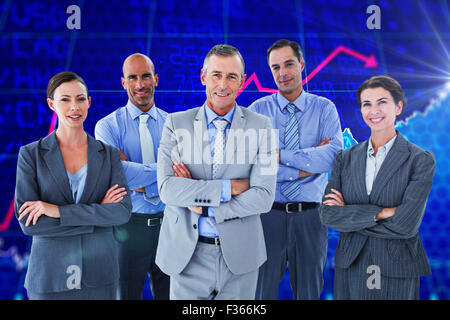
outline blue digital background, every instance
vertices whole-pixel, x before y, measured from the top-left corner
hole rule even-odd
[[[422,1],[407,0],[399,1],[311,1],[301,0],[264,2],[255,0],[189,1],[113,1],[14,1],[8,0],[0,2],[0,170],[1,174],[0,195],[0,299],[27,299],[23,285],[31,239],[23,235],[15,218],[11,216],[11,202],[13,198],[18,148],[48,134],[52,115],[46,104],[45,90],[51,75],[64,70],[71,70],[81,75],[88,84],[93,100],[85,127],[92,136],[96,121],[126,103],[127,97],[120,82],[123,59],[135,52],[147,53],[154,61],[160,81],[155,96],[156,105],[170,113],[198,106],[204,102],[205,94],[199,78],[203,59],[209,49],[217,43],[229,43],[239,48],[245,60],[247,76],[257,80],[263,88],[276,88],[266,61],[265,50],[280,37],[295,40],[302,44],[306,65],[303,78],[315,73],[304,86],[304,90],[330,98],[337,106],[347,147],[368,137],[371,133],[360,117],[354,90],[366,79],[375,74],[390,74],[402,84],[408,99],[408,105],[397,127],[409,140],[435,153],[438,162],[434,182],[420,231],[433,274],[421,279],[420,299],[448,299],[450,295],[449,193],[450,167],[448,157],[450,153],[449,131],[450,81],[450,5],[448,0]],[[325,282],[321,299],[333,299],[334,253],[339,233],[330,229],[328,259],[324,276]],[[268,94],[254,81],[249,82],[237,100],[240,105],[247,106],[256,99]],[[68,30],[66,8],[73,3],[81,8],[81,30]],[[381,8],[381,30],[368,30],[366,8],[373,3]],[[286,276],[280,286],[279,299],[292,299],[292,294]],[[365,67],[372,55],[377,66]],[[144,294],[145,299],[152,298],[147,283]]]

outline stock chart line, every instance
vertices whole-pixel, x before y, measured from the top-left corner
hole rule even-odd
[[[356,58],[365,62],[365,67],[370,68],[378,67],[378,63],[374,55],[366,56],[358,52],[346,47],[341,45],[334,49],[315,69],[302,80],[302,85],[304,85],[309,81],[317,74],[340,53],[345,53]],[[253,73],[246,81],[241,89],[238,93],[237,97],[246,89],[251,82],[254,82],[259,92],[270,93],[274,93],[278,91],[277,89],[267,88],[262,87],[256,74],[257,73]],[[0,225],[0,232],[4,231],[8,229],[11,223],[14,212],[14,197],[9,206],[4,219]],[[52,117],[48,133],[49,135],[55,128],[57,117],[57,115],[54,111]]]
[[[378,63],[374,55],[366,56],[358,52],[348,48],[344,46],[339,46],[332,51],[317,67],[302,80],[302,86],[306,84],[309,81],[317,74],[341,52],[347,54],[365,62],[365,68],[374,68],[378,66]],[[241,90],[238,92],[238,96],[243,92],[252,81],[254,82],[259,92],[270,93],[275,93],[279,90],[275,89],[262,87],[257,76],[254,72],[246,81],[243,86]]]

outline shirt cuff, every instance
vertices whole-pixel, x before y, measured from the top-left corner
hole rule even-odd
[[[221,202],[226,202],[231,200],[231,180],[227,179],[226,180],[222,180],[222,185],[221,198]]]
[[[215,217],[214,214],[214,208],[212,207],[208,207],[208,216],[211,217]]]
[[[284,165],[280,165],[278,170],[277,177],[277,182],[289,181],[293,181],[298,179],[299,177],[299,169],[291,167],[286,166]]]
[[[293,154],[292,150],[280,149],[280,163],[281,163],[287,166],[293,166]]]
[[[157,178],[156,163],[145,165],[138,163],[127,161],[122,161],[122,165],[124,170],[124,173],[128,183],[130,189],[135,189],[150,185],[157,182]]]
[[[146,198],[151,198],[159,196],[158,191],[158,189],[157,182],[155,182],[150,185],[145,187],[145,194]]]
[[[307,172],[311,172],[311,159],[308,154],[307,149],[291,150],[284,149],[280,149],[280,163],[284,164],[284,165],[296,168]],[[312,148],[307,148],[310,149]]]

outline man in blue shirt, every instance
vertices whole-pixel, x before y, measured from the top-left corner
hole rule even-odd
[[[261,215],[267,251],[267,261],[260,269],[255,299],[277,299],[279,284],[284,275],[287,263],[289,262],[290,283],[293,291],[294,299],[319,299],[323,284],[323,272],[326,262],[328,243],[328,229],[320,223],[318,208],[321,201],[336,154],[343,146],[343,141],[339,117],[335,106],[330,100],[302,91],[302,73],[305,62],[303,58],[300,45],[296,42],[283,39],[274,43],[267,51],[267,60],[279,92],[262,98],[255,102],[248,108],[271,118],[273,128],[279,130],[278,169],[275,200],[271,212]]]
[[[126,106],[120,108],[97,122],[95,129],[96,138],[119,149],[121,153],[123,167],[131,192],[133,212],[129,222],[117,229],[115,235],[119,245],[120,287],[120,299],[124,300],[133,299],[141,299],[147,273],[149,274],[152,293],[155,299],[169,299],[169,277],[161,271],[155,263],[155,258],[161,224],[165,206],[160,200],[157,187],[156,164],[157,153],[165,120],[168,113],[156,107],[154,100],[154,94],[155,88],[158,84],[158,75],[151,60],[145,55],[137,53],[126,58],[123,65],[122,85],[127,92],[129,100]]]

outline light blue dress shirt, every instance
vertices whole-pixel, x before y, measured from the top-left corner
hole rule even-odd
[[[132,208],[133,213],[138,213],[153,214],[163,211],[165,207],[164,203],[160,202],[156,205],[151,204],[148,199],[152,197],[158,196],[156,163],[147,165],[142,163],[142,157],[140,144],[139,125],[139,117],[143,112],[130,101],[125,105],[97,122],[95,129],[95,138],[122,151],[129,161],[122,161],[125,175],[131,192]],[[154,153],[156,161],[162,132],[167,113],[159,108],[154,104],[148,112],[149,116],[147,125],[153,140]],[[137,189],[145,187],[145,193],[134,191],[131,189]]]
[[[67,172],[68,177],[70,186],[75,203],[78,204],[80,201],[84,190],[86,178],[87,176],[87,170],[88,164],[87,164],[83,166],[83,167],[73,174],[66,170]]]
[[[301,94],[293,103],[297,109],[295,113],[299,127],[299,139],[300,145],[298,150],[289,150],[284,148],[284,133],[289,117],[289,112],[286,108],[290,102],[278,92],[259,99],[250,105],[249,109],[267,116],[271,120],[273,128],[279,130],[279,145],[281,162],[278,169],[275,201],[284,203],[289,202],[321,202],[322,196],[328,181],[328,172],[331,172],[336,154],[343,146],[343,139],[339,116],[335,106],[329,99],[308,93],[303,90]],[[280,190],[282,183],[298,179],[299,169],[315,175],[300,179],[300,193],[294,200],[290,200],[283,195]],[[317,147],[323,138],[332,138],[329,143],[323,146]]]
[[[233,108],[230,112],[223,116],[218,116],[214,111],[210,109],[205,102],[205,113],[209,138],[211,154],[211,160],[214,156],[214,146],[217,130],[213,122],[214,120],[219,119],[223,119],[228,121],[228,124],[225,130],[225,140],[228,136],[228,133],[234,116],[235,106]],[[199,229],[199,235],[210,237],[217,237],[218,233],[217,229],[214,224],[214,211],[213,207],[208,207],[208,212],[209,218],[204,217],[200,217],[198,223]],[[228,179],[223,179],[222,183],[221,202],[228,202],[231,198],[231,181]]]
[[[385,145],[378,148],[376,156],[373,156],[374,149],[370,138],[369,138],[367,154],[366,167],[366,186],[367,194],[370,195],[373,186],[373,182],[374,182],[382,164],[384,161],[388,153],[392,147],[395,140],[397,136],[395,135],[392,139],[388,141]]]

